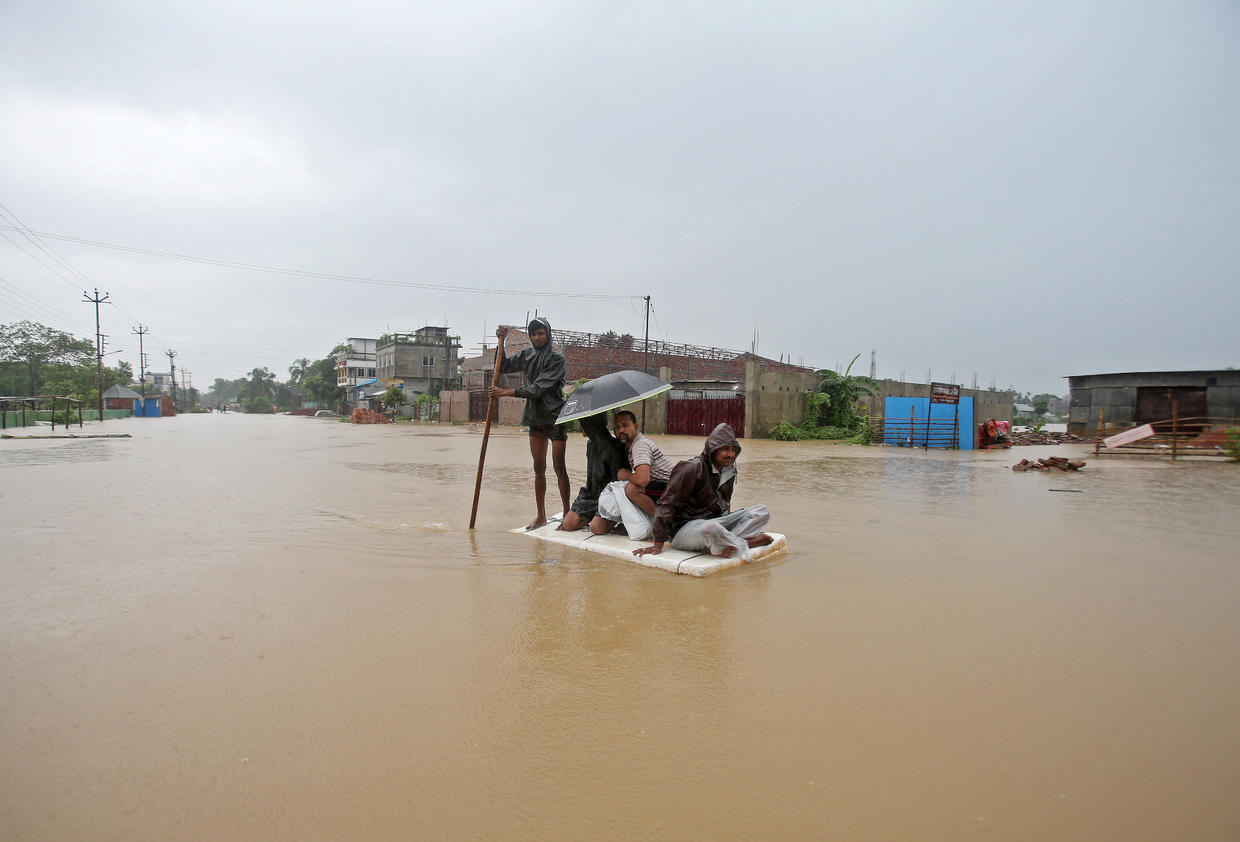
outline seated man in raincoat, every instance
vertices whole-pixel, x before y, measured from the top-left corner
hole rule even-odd
[[[610,433],[605,414],[584,417],[580,421],[584,436],[588,439],[586,449],[587,475],[586,485],[581,488],[569,511],[565,514],[557,530],[575,531],[590,523],[596,516],[599,493],[610,483],[617,480],[620,471],[628,469],[628,458],[626,448]]]
[[[750,548],[770,544],[774,538],[762,531],[769,520],[769,510],[764,505],[753,505],[731,512],[731,500],[737,473],[735,462],[741,449],[731,426],[723,422],[708,437],[702,454],[676,465],[665,490],[658,500],[652,525],[653,546],[633,550],[633,555],[660,554],[669,539],[675,549],[691,551],[707,550],[713,555],[727,558],[739,552],[742,558],[748,559]]]

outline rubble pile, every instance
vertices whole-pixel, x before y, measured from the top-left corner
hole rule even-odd
[[[1012,445],[1019,446],[1044,445],[1053,445],[1069,443],[1093,443],[1094,439],[1090,437],[1083,437],[1064,432],[1039,432],[1027,431],[1025,432],[1013,432],[1008,435],[1008,440]]]
[[[1046,458],[1039,458],[1034,462],[1024,459],[1012,466],[1012,470],[1020,472],[1031,471],[1057,471],[1061,472],[1072,471],[1078,471],[1086,465],[1085,460],[1069,460],[1064,457],[1053,456]]]

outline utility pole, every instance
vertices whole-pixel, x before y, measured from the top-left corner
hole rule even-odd
[[[168,357],[170,362],[171,386],[171,397],[175,408],[176,402],[176,371],[174,361],[177,352],[173,350],[168,350],[165,352]]]
[[[651,297],[648,293],[644,298],[646,303],[644,345],[644,355],[643,372],[649,375],[649,323],[651,304]],[[645,429],[646,423],[646,402],[642,401],[642,415],[641,420],[642,428]]]
[[[876,380],[876,349],[872,349],[871,353],[870,372],[869,376],[871,380]]]
[[[102,359],[103,361],[102,335],[100,329],[100,321],[99,304],[104,303],[111,303],[108,299],[110,294],[106,293],[101,298],[96,287],[93,297],[83,291],[84,298],[82,303],[94,303],[96,314],[97,362],[98,410],[100,423],[103,419]]]
[[[147,366],[147,361],[143,349],[143,338],[146,333],[149,333],[149,328],[144,328],[140,323],[139,326],[131,331],[139,336],[140,346],[139,364],[140,370],[140,388],[142,396],[145,400],[145,369]]]
[[[644,354],[644,373],[649,374],[649,326],[651,303],[651,295],[644,296],[646,304],[645,321]]]

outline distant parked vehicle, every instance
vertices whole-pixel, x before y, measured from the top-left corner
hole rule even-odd
[[[340,417],[339,414],[331,410],[318,410],[313,417],[320,418],[336,418]]]

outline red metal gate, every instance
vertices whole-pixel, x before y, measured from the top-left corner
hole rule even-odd
[[[688,398],[668,399],[668,419],[667,430],[668,434],[706,436],[720,423],[727,423],[732,426],[738,438],[744,437],[745,399],[742,395],[734,398]]]

